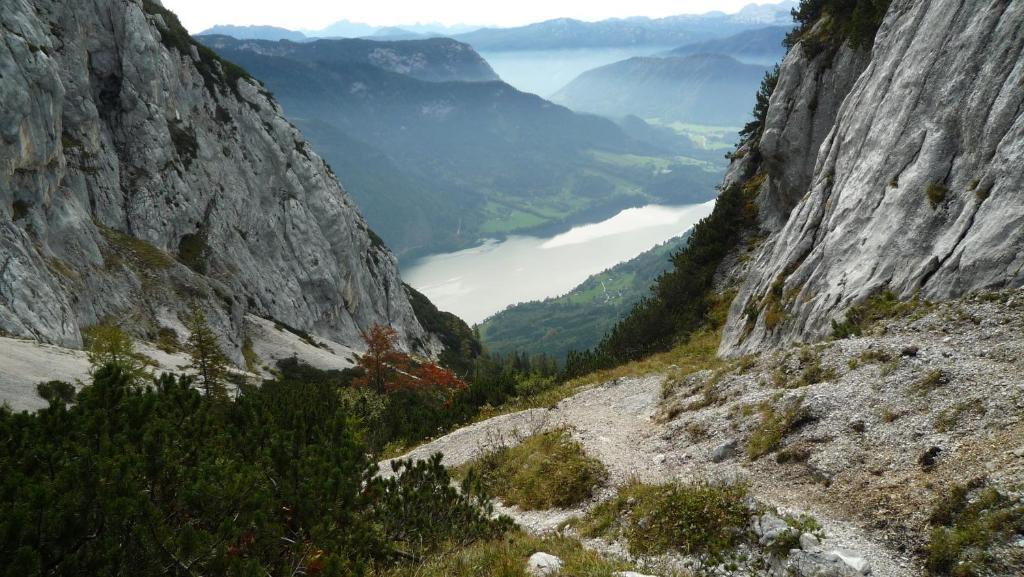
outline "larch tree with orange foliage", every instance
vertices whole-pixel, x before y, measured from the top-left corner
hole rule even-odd
[[[405,381],[410,378],[411,360],[409,356],[397,349],[398,336],[396,331],[391,327],[375,325],[364,333],[364,339],[367,345],[367,352],[360,357],[358,364],[364,371],[363,375],[353,380],[353,385],[357,387],[368,387],[380,394],[384,394],[390,390],[403,387]]]
[[[429,362],[415,363],[410,356],[397,349],[398,336],[394,328],[375,325],[363,334],[367,345],[367,351],[359,360],[359,365],[364,371],[363,375],[353,380],[353,385],[359,387],[369,387],[380,394],[401,390],[432,392],[439,392],[449,396],[468,387],[453,371]]]

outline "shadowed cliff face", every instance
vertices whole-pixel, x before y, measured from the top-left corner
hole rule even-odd
[[[140,336],[153,335],[198,300],[237,358],[246,311],[348,344],[358,345],[362,329],[376,323],[394,325],[405,346],[437,354],[440,342],[421,328],[399,279],[395,259],[371,232],[331,172],[262,88],[240,70],[191,42],[174,17],[154,2],[105,0],[84,3],[55,0],[9,0],[0,13],[0,241],[0,331],[69,346],[81,345],[80,328],[109,318],[129,325]]]
[[[906,299],[918,293],[926,297],[946,298],[983,288],[1024,286],[1024,87],[1024,3],[1019,0],[979,3],[951,0],[921,1],[895,0],[890,7],[868,59],[847,48],[837,51],[825,67],[797,47],[788,54],[771,105],[761,146],[767,178],[758,193],[763,224],[770,234],[749,269],[738,296],[733,303],[720,352],[735,354],[828,335],[831,321],[841,319],[849,306],[885,288]],[[773,301],[782,314],[765,315]]]

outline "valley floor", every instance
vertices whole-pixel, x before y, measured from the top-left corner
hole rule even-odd
[[[646,482],[697,479],[742,479],[749,483],[753,497],[786,513],[810,513],[823,525],[827,536],[822,545],[827,550],[849,550],[869,561],[874,575],[897,577],[923,574],[920,552],[926,541],[929,511],[955,485],[984,477],[996,485],[1016,490],[1024,478],[1024,294],[1019,291],[936,305],[922,305],[900,318],[882,322],[864,336],[731,361],[718,371],[700,371],[691,375],[657,374],[617,379],[591,387],[547,409],[535,409],[500,416],[465,427],[412,451],[405,457],[420,458],[442,451],[445,465],[457,466],[494,447],[511,444],[541,430],[567,426],[586,450],[609,468],[609,482],[593,501],[576,510],[525,511],[499,507],[532,533],[556,532],[561,524],[614,494],[616,487],[635,477]],[[750,456],[751,439],[760,434],[766,420],[786,407],[799,407],[799,416],[783,428],[780,439],[762,456]],[[622,546],[593,540],[586,545],[604,552],[623,554]],[[1011,555],[1024,552],[1024,543],[1015,543]],[[933,452],[934,464],[923,456]]]

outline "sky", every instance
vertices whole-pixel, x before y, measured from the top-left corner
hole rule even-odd
[[[216,24],[255,25],[271,25],[294,29],[316,30],[343,19],[379,26],[439,22],[446,25],[463,24],[498,26],[516,26],[561,17],[567,17],[590,21],[616,17],[642,16],[655,17],[713,11],[734,12],[750,3],[770,4],[779,0],[631,0],[627,2],[614,2],[595,0],[518,0],[511,2],[487,0],[241,0],[163,0],[164,6],[176,13],[190,33],[197,33]]]

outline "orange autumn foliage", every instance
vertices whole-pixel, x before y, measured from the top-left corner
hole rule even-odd
[[[398,338],[397,332],[392,328],[379,325],[375,325],[363,334],[368,350],[360,358],[358,364],[364,371],[363,375],[353,380],[353,387],[369,387],[382,394],[399,390],[427,391],[451,394],[467,388],[467,384],[452,371],[429,362],[415,363],[411,357],[397,348]]]

